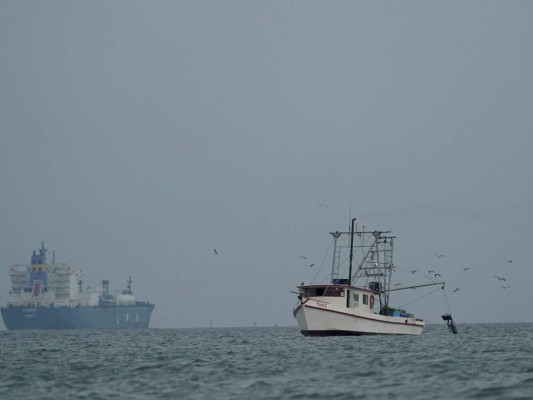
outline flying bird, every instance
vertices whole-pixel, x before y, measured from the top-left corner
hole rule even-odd
[[[308,257],[304,256],[299,256],[299,258],[308,259]]]
[[[402,283],[398,283],[393,286],[398,286],[402,285]]]
[[[411,270],[411,273],[414,274],[417,272],[417,269],[413,270]]]
[[[433,270],[429,270],[428,273],[435,273],[435,271]]]
[[[438,275],[438,277],[441,277],[441,274],[437,273],[435,275],[435,279]]]
[[[502,277],[496,276],[495,277],[495,278],[501,281],[506,281],[506,279]]]
[[[216,251],[216,247],[214,250],[214,254],[219,254],[217,250]]]
[[[454,290],[453,291],[454,293],[460,290],[459,286],[458,288],[457,288]]]
[[[511,259],[507,261],[509,262],[507,263],[511,263],[514,261]]]
[[[313,263],[309,265],[311,266],[310,267],[312,268],[315,264]]]
[[[462,268],[464,269],[462,270],[466,271],[470,269],[469,267]]]
[[[435,256],[439,259],[443,257],[445,257],[445,255],[444,254],[440,254],[434,253]]]
[[[325,208],[330,207],[326,204],[319,204],[319,207],[327,207]]]
[[[500,286],[502,289],[506,289],[512,287],[510,286]]]

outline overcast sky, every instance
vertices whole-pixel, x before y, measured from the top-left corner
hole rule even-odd
[[[533,3],[529,1],[369,1],[93,1],[2,1],[0,8],[0,226],[0,303],[6,304],[9,288],[9,266],[27,262],[42,239],[59,260],[87,270],[86,284],[110,278],[113,289],[122,289],[131,274],[137,296],[156,304],[151,323],[152,327],[250,326],[297,325],[291,314],[297,297],[290,293],[300,282],[323,281],[331,270],[330,231],[348,229],[350,213],[369,229],[392,230],[396,234],[395,263],[400,271],[437,269],[447,282],[447,298],[457,323],[533,321],[531,310],[533,214]],[[438,322],[447,305],[441,291],[406,306],[428,322]],[[399,296],[397,302],[403,304],[426,293],[419,290]],[[509,289],[502,289],[495,275],[506,277]],[[317,265],[312,269],[302,255]],[[414,278],[407,273],[397,280]]]

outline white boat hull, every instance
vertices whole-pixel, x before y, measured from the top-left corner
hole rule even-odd
[[[338,309],[330,304],[325,309],[323,302],[311,299],[307,299],[294,309],[294,314],[303,335],[310,336],[355,335],[385,334],[398,335],[420,335],[424,328],[425,324],[423,320],[409,317],[397,317],[381,315],[370,312],[346,308]]]

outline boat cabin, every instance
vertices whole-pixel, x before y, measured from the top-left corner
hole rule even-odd
[[[300,290],[300,300],[311,299],[329,303],[343,304],[346,308],[366,308],[372,310],[374,306],[375,300],[373,291],[368,289],[345,285],[330,284],[328,285],[303,285],[298,287]]]

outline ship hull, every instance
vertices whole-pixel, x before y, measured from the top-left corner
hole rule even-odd
[[[129,329],[148,328],[151,314],[155,305],[147,303],[123,306],[87,307],[37,307],[33,308],[20,306],[1,307],[1,312],[4,323],[8,330],[21,330],[40,329],[55,330],[78,329]]]
[[[322,308],[318,305],[323,303],[311,299],[304,304],[299,305],[294,311],[294,315],[298,323],[301,333],[306,336],[330,336],[363,335],[420,335],[425,327],[424,321],[413,318],[395,317],[384,316],[368,312],[359,312],[336,309],[332,307],[327,309]]]

